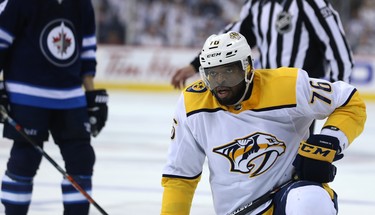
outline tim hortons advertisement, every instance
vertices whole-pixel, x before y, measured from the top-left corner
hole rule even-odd
[[[195,49],[173,48],[168,48],[162,47],[158,48],[142,47],[116,46],[99,46],[97,54],[98,59],[97,74],[96,80],[98,84],[110,89],[139,90],[173,90],[170,81],[172,75],[177,69],[186,65],[198,54],[199,50]],[[352,84],[357,87],[360,93],[367,98],[375,99],[375,82],[374,78],[375,60],[375,56],[355,56],[355,65],[352,77]],[[196,76],[188,80],[190,82],[200,77]]]
[[[171,90],[170,79],[173,73],[179,68],[188,64],[193,57],[198,54],[198,50],[184,49],[162,48],[130,47],[126,46],[105,46],[103,47],[98,47],[97,56],[98,63],[96,80],[101,84],[107,85],[108,88],[125,89],[131,89],[142,90],[146,89],[161,90]]]

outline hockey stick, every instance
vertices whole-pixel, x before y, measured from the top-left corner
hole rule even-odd
[[[0,106],[0,111],[3,118],[20,134],[30,143],[32,144],[35,149],[39,152],[57,169],[66,179],[70,181],[74,188],[78,191],[92,204],[104,215],[108,215],[108,214],[103,208],[99,206],[89,194],[74,180],[72,176],[71,176],[52,159],[43,149],[28,136],[20,125],[8,115],[5,109],[1,104]]]
[[[273,198],[276,193],[277,192],[283,188],[289,185],[295,181],[297,181],[295,179],[291,179],[278,187],[266,193],[260,197],[255,200],[251,202],[246,204],[247,205],[242,206],[229,214],[227,215],[245,215],[268,201]]]

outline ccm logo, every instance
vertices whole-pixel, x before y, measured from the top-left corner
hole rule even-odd
[[[304,143],[300,144],[300,148],[298,153],[303,156],[309,158],[317,160],[332,162],[335,156],[336,152],[335,150],[330,149],[317,146],[313,145],[303,142]]]
[[[213,53],[208,55],[207,54],[207,58],[209,58],[219,56],[222,54],[220,53]]]
[[[325,157],[329,155],[330,151],[329,149],[323,150],[323,148],[311,145],[304,144],[301,146],[301,150],[309,153],[315,154],[319,154]]]

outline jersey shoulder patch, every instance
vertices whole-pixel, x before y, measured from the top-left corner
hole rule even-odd
[[[255,71],[253,91],[250,99],[257,104],[251,108],[254,109],[271,109],[280,107],[291,106],[295,106],[297,98],[296,97],[296,88],[298,73],[298,68],[289,68],[283,67],[276,69],[261,69]]]
[[[202,93],[208,90],[203,81],[199,80],[201,81],[196,81],[196,82],[187,87],[185,91],[191,93]]]
[[[208,110],[208,111],[217,109],[221,107],[221,106],[217,101],[210,91],[206,86],[202,80],[198,80],[186,88],[185,89],[183,93],[185,102],[186,113],[189,115],[189,113],[194,112],[201,110]]]

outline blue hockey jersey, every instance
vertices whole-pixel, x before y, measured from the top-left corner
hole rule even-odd
[[[86,102],[82,82],[82,76],[88,74],[95,75],[96,61],[96,43],[94,10],[90,0],[5,0],[0,5],[0,70],[2,70],[10,102],[17,104],[56,109],[66,109],[86,106]]]

